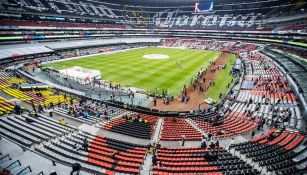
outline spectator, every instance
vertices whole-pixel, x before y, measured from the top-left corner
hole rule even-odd
[[[182,137],[181,144],[182,148],[185,144],[185,136],[184,135]]]
[[[206,139],[203,135],[203,138],[201,142],[201,147],[202,149],[206,149],[207,148]]]
[[[48,112],[50,117],[53,117],[53,110],[51,108],[46,111]]]
[[[230,142],[229,149],[230,147],[230,146],[234,144],[234,138],[232,138]]]
[[[16,115],[20,115],[21,114],[21,110],[22,110],[20,106],[21,105],[19,105],[16,103],[15,102],[14,110],[16,114]]]
[[[212,136],[212,135],[209,131],[208,136],[208,141],[210,141]]]
[[[66,125],[68,123],[64,120],[66,119],[61,118],[60,120],[59,118],[59,124],[62,125]]]
[[[251,134],[251,138],[253,138],[255,135],[255,130],[253,130]]]
[[[72,171],[71,171],[70,175],[74,175],[74,174],[78,175],[81,169],[81,165],[78,163],[74,163],[72,167]]]
[[[216,145],[213,143],[213,140],[210,145],[211,150],[212,149],[215,148]]]
[[[156,158],[156,154],[153,154],[152,159],[153,166],[154,165],[156,165],[156,160],[157,162]]]
[[[162,167],[162,164],[160,160],[157,164],[157,167],[160,168]]]
[[[219,147],[219,141],[217,140],[215,144],[216,147]]]
[[[44,112],[43,109],[43,107],[40,103],[38,106],[38,112],[40,113]]]
[[[27,119],[25,119],[27,123],[31,123],[36,122],[34,120],[28,117],[25,118]]]
[[[87,151],[88,150],[88,146],[89,146],[87,141],[86,139],[82,145],[84,151]]]
[[[54,109],[54,105],[53,102],[50,102],[50,108],[53,109]]]
[[[153,155],[154,151],[154,148],[151,144],[149,150],[150,155]]]
[[[76,143],[73,145],[73,149],[77,151],[79,151],[81,149],[80,145],[79,147]]]

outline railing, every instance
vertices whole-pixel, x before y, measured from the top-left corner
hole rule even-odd
[[[4,168],[6,169],[15,168],[17,166],[21,166],[21,164],[19,160],[17,160],[15,161],[6,167]],[[15,167],[15,165],[16,165],[16,166]]]
[[[51,161],[54,165],[55,166],[57,165],[54,163],[59,163],[63,165],[65,165],[71,167],[73,163],[74,162],[68,163],[62,160],[57,159],[47,156],[42,153],[39,152],[35,150],[33,150],[28,147],[24,146],[17,142],[1,134],[0,135],[8,140],[13,143],[19,146],[25,151],[29,151],[44,158],[46,158],[46,159]],[[82,167],[82,171],[88,172],[89,173],[96,174],[99,172],[95,171],[94,171],[85,167]],[[7,167],[5,168],[7,168],[14,165],[14,164],[19,163],[21,165],[19,160],[18,160],[14,162]],[[43,174],[45,173],[41,172],[37,175],[45,175]]]
[[[10,159],[11,161],[11,156],[10,158],[9,154],[6,155],[0,158],[1,162],[3,160],[4,162],[7,157],[9,161]]]
[[[38,175],[44,175],[43,171],[42,171],[37,174]]]
[[[17,175],[21,175],[25,174],[29,172],[32,172],[32,168],[31,170],[30,166],[28,166],[22,170],[18,173],[17,174]]]

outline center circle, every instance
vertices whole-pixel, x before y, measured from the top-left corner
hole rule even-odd
[[[168,55],[156,54],[146,54],[148,55],[143,55],[143,58],[150,59],[167,59],[170,57]]]

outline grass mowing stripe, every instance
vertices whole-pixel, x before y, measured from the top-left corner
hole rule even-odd
[[[163,77],[172,83],[174,83],[174,81],[170,81],[171,77],[172,76],[176,73],[181,71],[183,70],[177,69],[177,70],[172,67],[175,64],[172,62],[167,62],[167,64],[161,65],[154,74],[152,74],[149,76],[147,76],[140,80],[135,83],[136,85],[139,84],[149,82],[154,82],[151,84],[153,85],[148,88],[149,90],[153,90],[157,87],[163,87],[165,86],[161,86],[161,82],[162,78]],[[204,53],[201,53],[197,52],[199,53],[195,53],[192,55],[186,55],[185,57],[193,57]],[[171,68],[171,69],[168,74],[165,74],[169,68]]]
[[[215,80],[215,86],[211,86],[205,94],[205,98],[211,98],[217,101],[221,98],[219,96],[221,92],[222,95],[223,94],[227,93],[228,90],[227,85],[232,82],[230,81],[234,78],[231,74],[230,76],[229,74],[232,69],[232,63],[233,65],[237,57],[233,54],[229,54],[228,58],[226,61],[226,67],[225,69],[221,69],[217,74]]]
[[[86,57],[85,58],[65,61],[45,65],[60,69],[66,67],[79,66],[91,69],[100,70],[102,74],[102,79],[105,79],[111,82],[118,82],[125,86],[137,87],[142,89],[151,90],[156,88],[165,89],[169,89],[173,92],[176,93],[180,92],[183,85],[190,81],[188,80],[199,71],[201,67],[207,66],[208,63],[218,52],[179,49],[167,48],[160,48],[151,47],[147,48],[144,48],[109,54]],[[161,60],[147,59],[143,58],[143,54],[157,54],[168,55],[170,59]],[[183,68],[179,68],[181,65]]]
[[[192,70],[191,70],[189,74],[186,74],[186,75],[182,77],[180,81],[176,81],[179,83],[173,85],[171,88],[174,89],[169,93],[175,93],[179,91],[180,92],[184,85],[188,85],[190,82],[189,80],[194,77],[196,76],[197,72],[196,72]],[[216,60],[218,58],[218,54],[216,53],[210,53],[210,55],[208,56],[206,56],[206,62],[203,62],[199,69],[199,71],[202,66],[205,70],[209,65],[209,62],[212,61]],[[197,61],[196,64],[198,63]]]
[[[174,63],[169,61],[167,62],[165,63],[167,64],[160,65],[162,63],[157,62],[159,63],[160,66],[159,67],[155,69],[155,71],[145,76],[142,79],[138,80],[138,84],[139,83],[145,80],[145,79],[154,80],[158,77],[159,78],[163,78],[158,75],[164,75],[167,69],[169,68],[174,69],[170,67],[172,67]],[[201,53],[196,53],[193,55],[199,54]],[[157,66],[155,64],[155,66],[153,68]],[[133,84],[137,84],[136,82]],[[163,76],[166,77],[168,76]],[[173,73],[172,71],[171,73]],[[142,75],[144,75],[143,73]]]

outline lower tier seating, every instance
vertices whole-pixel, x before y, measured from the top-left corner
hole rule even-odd
[[[2,115],[11,113],[14,109],[14,104],[10,102],[2,97],[0,97],[0,116]]]
[[[196,130],[183,118],[165,118],[164,121],[162,128],[161,140],[166,140],[170,141],[175,140],[181,140],[183,136],[185,139],[186,140],[199,140],[202,138],[201,133]]]
[[[278,174],[298,174],[303,170],[301,169],[306,169],[307,155],[303,156],[301,155],[307,154],[306,143],[300,144],[304,142],[305,136],[298,133],[287,130],[282,131],[278,129],[274,128],[261,136],[255,138],[250,141],[237,144],[231,145],[231,147],[250,158],[255,162],[259,162],[260,166],[265,166],[270,171],[274,171]]]
[[[61,161],[71,164],[78,162],[83,168],[99,174],[107,172],[116,172],[132,174],[139,174],[141,166],[145,157],[146,151],[145,146],[133,144],[112,139],[97,135],[94,135],[80,131],[64,138],[46,145],[43,147],[36,150],[47,156],[55,159]],[[88,148],[84,149],[83,147],[85,140],[88,144]]]
[[[20,116],[15,116],[11,115],[6,117],[1,117],[0,122],[0,133],[8,138],[21,144],[26,146],[30,146],[35,143],[40,143],[40,142],[49,140],[57,136],[60,136],[64,134],[68,134],[70,132],[76,131],[77,129],[71,126],[66,126],[60,125],[57,121],[47,117],[40,115],[37,117],[31,117],[26,114]]]
[[[151,137],[154,131],[154,129],[156,125],[158,117],[144,114],[134,114],[129,116],[126,115],[111,122],[102,127],[104,128],[103,129],[118,133],[119,133],[135,137],[145,139],[151,139]]]
[[[212,149],[190,148],[178,148],[174,149],[170,148],[161,148],[157,150],[156,159],[153,166],[153,170],[154,174],[158,175],[177,174],[208,174],[212,175],[233,174],[260,174],[250,166],[243,161],[229,153],[225,150],[220,148]]]
[[[206,132],[210,132],[215,138],[220,138],[231,137],[231,136],[244,133],[256,128],[258,119],[252,121],[250,117],[246,117],[248,116],[246,113],[240,112],[231,111],[231,112],[225,114],[225,117],[223,117],[216,122],[205,121],[198,119],[193,119],[194,122],[202,129]]]

